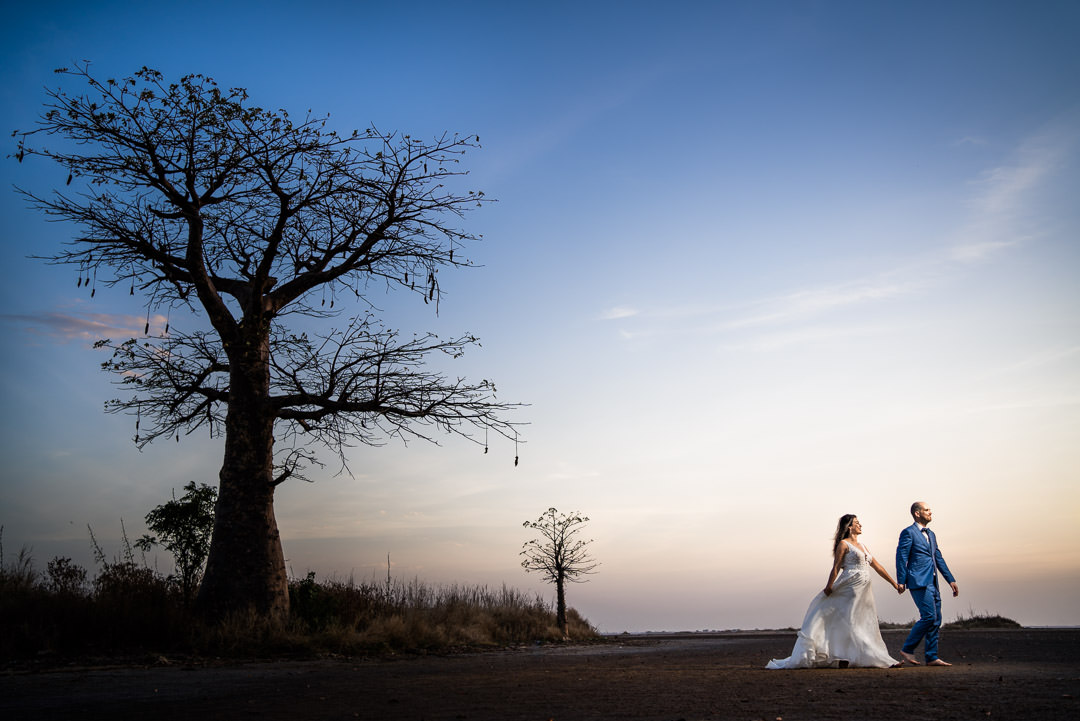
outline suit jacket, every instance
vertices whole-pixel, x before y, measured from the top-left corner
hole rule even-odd
[[[910,588],[923,588],[937,584],[937,571],[941,572],[947,582],[952,583],[956,581],[949,570],[939,549],[934,532],[928,529],[929,543],[917,524],[912,524],[901,532],[896,553],[896,565],[897,583]]]

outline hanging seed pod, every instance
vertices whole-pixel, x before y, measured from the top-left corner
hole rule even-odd
[[[145,335],[149,335],[149,331],[150,325],[149,321],[147,321],[144,328],[144,333]]]
[[[519,457],[517,456],[515,456],[514,462],[514,466],[517,467],[519,463]]]
[[[78,278],[77,285],[77,287],[81,287],[82,285],[83,280],[81,276],[81,274]]]
[[[72,181],[73,177],[73,173],[69,173],[69,174],[66,181],[66,185],[70,185]]]
[[[96,294],[96,287],[92,289],[90,297],[93,299]]]

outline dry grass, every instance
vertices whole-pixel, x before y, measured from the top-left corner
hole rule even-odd
[[[0,659],[9,662],[29,658],[114,656],[136,654],[250,657],[443,651],[456,648],[477,648],[562,640],[551,604],[538,595],[531,595],[506,587],[433,585],[422,582],[357,583],[352,580],[317,580],[314,574],[289,582],[291,613],[286,624],[268,624],[253,615],[236,615],[216,624],[205,623],[187,611],[179,585],[130,556],[108,563],[100,553],[98,574],[90,581],[85,570],[65,558],[52,559],[43,573],[35,569],[31,553],[25,548],[11,561],[4,560],[0,536]],[[573,609],[569,610],[571,639],[596,639],[597,631]]]

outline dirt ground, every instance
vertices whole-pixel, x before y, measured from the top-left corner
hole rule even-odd
[[[732,633],[620,637],[606,644],[541,646],[439,656],[404,656],[385,659],[336,659],[235,664],[172,664],[4,673],[0,678],[0,717],[9,721],[61,719],[269,719],[394,719],[436,721],[585,721],[596,719],[795,721],[802,719],[1080,719],[1080,629],[950,630],[942,633],[941,656],[955,664],[952,668],[846,669],[767,671],[763,667],[770,658],[789,655],[794,633]],[[884,632],[886,643],[894,653],[903,639],[903,632]]]

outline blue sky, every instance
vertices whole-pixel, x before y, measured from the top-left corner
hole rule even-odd
[[[551,506],[588,514],[599,573],[570,592],[570,601],[604,631],[793,626],[827,575],[829,538],[840,514],[859,513],[869,545],[888,563],[911,501],[926,500],[962,595],[944,613],[1001,612],[1027,624],[1080,624],[1080,203],[1080,49],[1080,7],[1071,2],[408,3],[190,3],[166,9],[131,3],[60,3],[12,8],[2,36],[2,116],[8,131],[32,127],[56,67],[87,59],[101,76],[124,76],[147,64],[173,76],[196,71],[247,90],[259,105],[328,114],[341,131],[372,124],[418,135],[477,133],[484,147],[466,158],[470,184],[498,200],[465,220],[484,240],[468,253],[482,267],[448,276],[439,317],[428,306],[385,300],[389,323],[403,328],[479,334],[484,344],[457,364],[463,374],[494,379],[504,399],[529,403],[519,467],[512,444],[494,441],[488,455],[463,442],[351,451],[352,478],[334,465],[278,492],[277,513],[291,570],[363,578],[384,573],[387,552],[398,577],[546,589],[517,566],[525,522]],[[73,231],[31,212],[14,192],[4,192],[0,323],[5,331],[0,508],[5,553],[30,544],[41,564],[56,552],[89,562],[85,525],[115,545],[121,517],[131,537],[142,532],[142,515],[186,482],[216,479],[220,444],[202,437],[135,450],[132,422],[100,410],[113,393],[91,340],[142,331],[146,312],[121,290],[99,290],[92,301],[69,270],[26,259],[56,249]],[[0,167],[3,183],[42,191],[63,183],[60,170],[8,158]],[[915,608],[881,584],[876,595],[883,618],[907,621]]]

